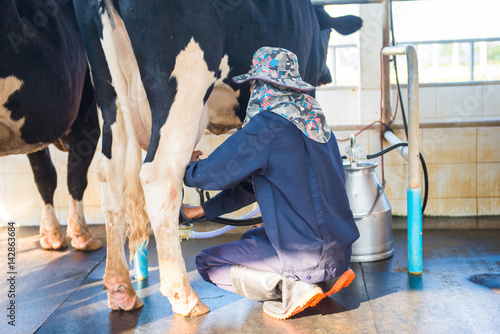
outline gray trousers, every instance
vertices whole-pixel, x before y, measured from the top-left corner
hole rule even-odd
[[[276,271],[268,265],[266,263],[262,257],[256,242],[252,236],[263,237],[267,237],[263,227],[252,229],[244,233],[241,240],[208,248],[202,251],[196,258],[196,263],[197,269],[202,278],[206,281],[214,284],[221,288],[234,293],[233,288],[231,284],[230,271],[232,265],[239,265],[254,269],[271,272]]]

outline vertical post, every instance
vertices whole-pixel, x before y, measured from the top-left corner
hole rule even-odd
[[[386,55],[381,55],[382,59],[382,90],[383,94],[382,99],[382,120],[385,125],[388,125],[392,117],[391,103],[390,98],[390,56]],[[390,4],[389,0],[382,0],[382,43],[383,47],[390,46]]]
[[[408,97],[409,117],[408,150],[408,165],[409,170],[407,198],[408,218],[408,273],[416,275],[421,275],[423,266],[422,263],[422,220],[420,175],[419,164],[419,97],[417,52],[413,45],[386,47],[381,51],[385,55],[406,55],[408,66]]]
[[[407,199],[408,207],[408,270],[410,274],[418,275],[422,274],[422,219],[420,177],[419,140],[419,100],[418,69],[417,52],[413,45],[406,46],[406,53],[408,65],[408,95],[409,117],[409,132],[408,145],[409,167],[409,174]]]
[[[474,81],[474,67],[475,63],[474,46],[474,41],[471,41],[470,44],[470,55],[471,53],[470,62],[470,80],[471,82]]]

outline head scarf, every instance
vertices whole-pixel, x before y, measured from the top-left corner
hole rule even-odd
[[[279,87],[265,81],[257,80],[253,82],[253,88],[247,109],[247,113],[243,125],[244,126],[249,122],[251,118],[263,111],[269,111],[277,114],[285,118],[291,122],[309,138],[320,143],[327,143],[331,136],[331,131],[327,124],[325,116],[318,102],[312,96],[296,90]]]

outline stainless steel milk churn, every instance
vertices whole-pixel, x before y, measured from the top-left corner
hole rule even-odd
[[[357,160],[361,155],[361,147],[355,143],[353,135],[351,138],[351,143],[346,149],[349,162],[344,162],[345,177],[345,184],[351,208],[355,221],[360,233],[360,237],[352,246],[352,255],[351,260],[354,262],[367,262],[380,260],[390,257],[393,253],[392,212],[390,204],[384,191],[385,187],[385,182],[381,186],[375,171],[377,163]]]

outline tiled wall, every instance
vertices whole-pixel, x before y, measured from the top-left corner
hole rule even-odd
[[[40,221],[42,202],[41,198],[36,187],[30,165],[26,155],[15,155],[0,158],[0,206],[21,225],[39,225]],[[67,186],[67,153],[59,151],[51,145],[49,148],[52,160],[58,175],[58,185],[54,197],[54,205],[57,217],[60,219],[61,223],[65,225],[67,221],[69,201],[69,194]],[[99,223],[103,221],[100,203],[100,191],[95,170],[96,159],[94,159],[88,174],[88,186],[84,196],[84,202],[86,218],[89,223]],[[0,216],[0,225],[5,224],[5,217]]]
[[[480,128],[420,129],[420,147],[427,163],[429,174],[429,198],[426,214],[436,216],[469,216],[500,215],[500,127],[481,127]],[[474,119],[500,118],[500,87],[495,85],[481,86],[465,87],[425,87],[420,90],[421,121],[442,121],[459,119],[463,120]],[[39,225],[42,202],[36,188],[27,156],[17,155],[0,158],[0,203],[21,225]],[[379,102],[374,93],[365,100],[360,100],[357,90],[323,90],[318,93],[318,99],[326,113],[330,125],[353,124],[365,124],[379,118],[373,110],[373,115],[364,112],[371,109],[378,110]],[[387,181],[386,192],[396,215],[406,215],[407,162],[394,150],[384,157],[384,174]],[[66,184],[66,166],[67,154],[59,151],[51,146],[50,151],[58,173],[58,185],[54,199],[56,212],[62,224],[66,224],[69,196]],[[100,204],[99,183],[96,177],[95,169],[96,159],[93,160],[88,177],[89,183],[84,199],[86,217],[89,223],[103,223],[103,218]],[[364,155],[380,151],[380,134],[375,128],[364,132],[357,136],[357,140],[363,147]],[[198,146],[205,154],[209,153],[229,136],[219,136],[207,135]],[[198,194],[192,189],[187,189],[184,203],[198,204]],[[346,139],[357,130],[351,131],[334,131],[338,139]],[[395,134],[404,141],[404,130],[396,130]],[[342,153],[347,142],[338,142]],[[381,180],[382,169],[380,165],[376,170]],[[249,209],[234,214],[240,217]],[[395,123],[401,123],[399,115]],[[406,91],[402,92],[406,100]],[[390,145],[384,141],[384,147]],[[475,115],[470,109],[475,108]],[[374,160],[381,163],[381,158]],[[448,102],[443,104],[442,98]],[[0,224],[6,224],[3,219]]]
[[[486,84],[442,86],[429,84],[420,86],[419,104],[420,122],[449,121],[468,121],[488,119],[498,119],[500,114],[500,84]],[[331,125],[360,124],[366,124],[380,119],[380,89],[361,89],[350,87],[344,88],[326,88],[320,89],[317,95],[317,99],[328,114]],[[403,85],[402,92],[405,110],[407,113],[407,89]],[[391,93],[393,109],[395,108],[397,92],[394,86]],[[399,106],[396,118],[396,123],[403,123]]]
[[[429,174],[429,200],[427,205],[426,214],[434,216],[471,216],[500,215],[500,127],[479,127],[477,128],[424,128],[420,130],[420,149],[426,161]],[[500,119],[500,85],[474,85],[472,86],[424,87],[420,88],[420,122],[460,121],[494,119]],[[379,118],[374,112],[365,114],[365,110],[374,108],[365,103],[375,104],[378,109],[381,102],[376,103],[375,98],[361,100],[355,89],[347,90],[325,90],[318,93],[318,100],[326,112],[330,125],[366,124]],[[393,212],[398,215],[406,215],[407,162],[394,150],[384,156],[385,177],[387,181],[386,191],[393,208]],[[365,154],[371,154],[380,150],[380,136],[378,130],[368,130],[357,136],[357,140],[363,147]],[[348,138],[350,133],[354,133],[358,130],[336,132],[337,138]],[[401,140],[406,141],[403,129],[394,131]],[[402,124],[400,111],[395,122]],[[402,93],[405,102],[407,97],[405,88]],[[381,179],[381,165],[377,171]],[[341,152],[346,144],[341,142]],[[384,140],[384,148],[390,145]]]

